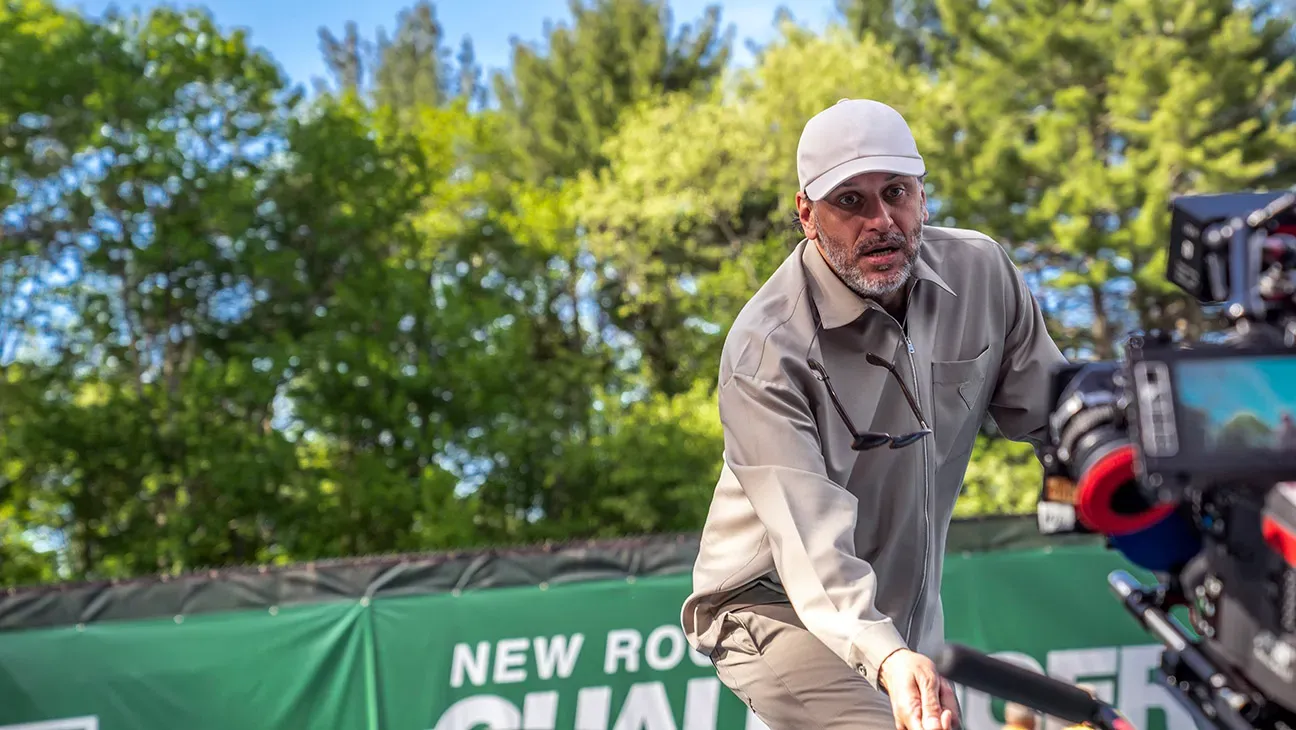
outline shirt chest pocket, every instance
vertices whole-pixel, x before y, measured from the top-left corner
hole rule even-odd
[[[961,457],[970,452],[975,444],[976,435],[981,423],[984,407],[982,402],[983,394],[989,386],[987,382],[992,353],[990,347],[973,359],[952,361],[932,361],[932,376],[934,416],[933,428],[938,469],[952,457]]]

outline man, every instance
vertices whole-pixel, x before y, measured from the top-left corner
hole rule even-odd
[[[725,435],[724,463],[704,530],[694,574],[694,592],[683,606],[682,621],[692,646],[711,657],[721,680],[772,730],[949,729],[958,723],[955,695],[928,657],[944,643],[940,583],[947,530],[978,429],[987,410],[1010,439],[1034,440],[1045,426],[1048,373],[1063,358],[1047,332],[1037,303],[1003,249],[984,235],[968,230],[926,227],[925,165],[906,122],[894,109],[873,100],[843,100],[807,122],[796,155],[801,189],[795,198],[805,239],[740,312],[725,342],[719,376],[719,404]]]

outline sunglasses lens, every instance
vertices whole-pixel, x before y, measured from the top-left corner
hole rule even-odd
[[[868,450],[878,448],[891,442],[891,437],[886,434],[867,433],[858,435],[851,446],[856,450]]]
[[[932,432],[928,429],[923,430],[899,436],[892,439],[891,448],[895,449],[905,447],[917,442]]]

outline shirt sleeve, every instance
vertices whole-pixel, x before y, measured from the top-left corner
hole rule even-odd
[[[855,555],[856,497],[829,479],[807,396],[793,383],[773,383],[736,373],[720,385],[719,406],[724,430],[725,458],[769,535],[774,564],[790,601],[806,628],[876,687],[879,666],[893,652],[907,645],[889,618],[874,607],[877,580],[871,564]]]
[[[1031,442],[1037,449],[1043,444],[1051,404],[1048,402],[1052,369],[1067,362],[1047,331],[1042,310],[1018,269],[1004,251],[1002,264],[1010,271],[1007,280],[1004,352],[994,393],[987,408],[1003,435],[1013,440]]]

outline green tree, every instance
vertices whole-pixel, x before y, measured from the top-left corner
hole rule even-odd
[[[40,144],[63,155],[60,161],[18,150],[4,158],[3,170],[28,181],[6,220],[6,237],[30,242],[27,256],[5,258],[5,286],[30,293],[6,299],[4,313],[18,335],[4,368],[3,506],[33,529],[5,535],[13,581],[47,577],[50,564],[29,561],[33,537],[55,535],[70,577],[118,576],[246,561],[272,561],[676,527],[697,511],[689,475],[713,455],[714,425],[649,424],[655,414],[683,422],[690,403],[634,392],[612,319],[609,290],[583,282],[596,265],[579,243],[569,187],[536,185],[500,172],[521,170],[506,116],[473,108],[471,94],[408,102],[373,82],[363,40],[354,32],[331,46],[341,88],[306,103],[287,97],[271,61],[248,51],[240,34],[222,35],[203,14],[163,11],[94,25],[50,5],[29,5],[48,16],[8,23],[49,60],[96,58],[96,73],[72,67],[68,84],[94,78],[67,106],[91,111],[74,130],[62,116],[40,129]],[[62,25],[79,30],[58,53],[47,49],[39,32]],[[85,159],[102,160],[84,185],[59,189],[57,179],[85,172]],[[20,97],[7,118],[17,120],[45,102]],[[641,449],[632,456],[658,465],[659,482],[620,454]]]
[[[422,244],[408,232],[407,218],[425,201],[427,174],[420,148],[383,113],[372,114],[346,98],[302,106],[287,98],[273,63],[249,50],[240,33],[222,34],[204,14],[160,10],[143,17],[113,18],[82,36],[85,49],[66,49],[95,83],[84,88],[88,122],[77,127],[40,126],[41,142],[7,155],[2,168],[24,175],[5,221],[5,237],[29,242],[25,253],[6,252],[6,267],[22,284],[15,324],[25,334],[13,360],[3,365],[2,505],[10,513],[60,537],[72,577],[115,576],[223,563],[308,557],[415,544],[464,542],[471,524],[426,519],[456,509],[455,478],[432,462],[395,488],[365,480],[393,466],[381,456],[384,439],[365,410],[365,389],[350,382],[353,400],[322,414],[311,403],[337,396],[315,372],[347,349],[346,336],[375,329],[375,301],[401,306],[426,293],[392,280]],[[17,26],[76,27],[81,21],[48,5],[27,4]],[[383,393],[408,422],[407,393]],[[368,354],[387,343],[370,337],[357,347]],[[57,165],[41,158],[45,148],[60,154]],[[425,343],[397,342],[409,353]],[[396,328],[400,316],[376,324]]]
[[[1269,11],[1262,4],[1209,1],[1098,0],[1080,3],[987,2],[952,13],[944,24],[964,37],[944,73],[950,90],[932,116],[934,183],[941,201],[940,217],[984,228],[1030,259],[1054,292],[1076,296],[1086,315],[1069,333],[1078,352],[1109,359],[1128,330],[1157,327],[1196,336],[1206,327],[1198,308],[1164,282],[1169,199],[1179,193],[1228,191],[1290,184],[1296,172],[1285,163],[1296,149],[1296,66],[1291,19]]]
[[[471,104],[480,105],[486,101],[486,90],[481,81],[481,70],[476,61],[471,39],[466,37],[461,40],[458,52],[453,57],[445,42],[444,30],[436,16],[435,4],[428,0],[420,0],[398,14],[394,36],[379,28],[374,40],[363,38],[354,22],[347,23],[340,39],[327,28],[319,29],[320,49],[327,69],[334,82],[336,91],[353,93],[413,118],[421,107],[441,107],[457,97],[467,99]],[[321,81],[316,86],[322,92],[329,92],[329,87]]]
[[[498,414],[490,427],[474,433],[469,451],[482,469],[475,495],[483,507],[483,529],[503,540],[612,534],[654,529],[662,524],[611,503],[640,504],[653,501],[662,486],[648,482],[627,483],[625,468],[608,468],[621,459],[689,459],[673,452],[610,453],[605,450],[629,443],[622,421],[642,412],[631,404],[652,399],[652,386],[641,378],[643,356],[633,329],[620,314],[620,307],[632,296],[590,244],[578,218],[577,181],[581,171],[601,166],[600,143],[613,133],[626,110],[672,89],[703,93],[717,79],[727,56],[727,42],[719,36],[717,11],[711,9],[699,28],[674,30],[663,3],[640,0],[602,0],[589,4],[573,3],[572,25],[547,28],[543,50],[517,44],[510,76],[495,80],[501,108],[493,144],[492,178],[507,177],[488,189],[472,260],[513,293],[521,306],[493,340],[494,354],[515,367],[487,370],[479,381],[499,402],[487,410]],[[664,437],[645,440],[644,445],[670,449],[676,441]],[[667,509],[659,514],[666,521],[681,512]]]
[[[613,537],[630,534],[695,531],[703,524],[720,466],[723,438],[711,381],[698,381],[687,392],[670,396],[658,393],[630,401],[600,393],[598,429],[591,441],[579,452],[586,460],[593,487],[587,499],[571,504],[561,518],[545,523],[538,534],[546,538],[563,539],[573,535],[596,537]]]
[[[837,0],[836,6],[844,21],[844,25],[860,38],[869,37],[886,40],[894,44],[898,60],[906,66],[917,65],[929,69],[937,67],[946,57],[953,39],[945,30],[941,10],[943,4],[937,0]]]
[[[512,122],[510,133],[523,156],[521,161],[527,180],[570,180],[581,170],[601,165],[601,144],[615,131],[623,109],[677,90],[704,91],[716,83],[729,58],[733,30],[721,31],[719,7],[711,6],[696,24],[675,29],[665,0],[576,0],[571,0],[572,26],[546,27],[543,49],[515,42],[510,75],[495,78],[495,90],[503,112]]]
[[[410,109],[442,106],[450,95],[450,53],[444,44],[443,31],[431,2],[421,0],[411,8],[400,13],[394,39],[387,38],[385,32],[379,31],[375,88],[375,102],[396,109]]]
[[[320,40],[320,48],[326,68],[339,91],[359,94],[370,91],[371,85],[373,47],[372,43],[361,37],[357,24],[353,21],[346,23],[342,38],[333,35],[327,28],[321,28],[318,32]],[[318,78],[315,82],[318,91],[323,93],[329,91],[328,83]]]
[[[218,494],[221,474],[186,480],[180,466],[190,459],[220,472],[240,447],[261,440],[255,389],[242,390],[204,360],[204,340],[221,327],[247,278],[230,263],[234,250],[250,244],[247,227],[257,216],[257,173],[273,164],[272,120],[279,83],[273,64],[249,51],[240,33],[221,35],[206,16],[160,11],[145,18],[110,17],[98,29],[82,36],[82,47],[62,49],[94,83],[83,87],[87,135],[70,134],[56,122],[38,127],[43,142],[7,156],[9,169],[26,170],[6,221],[6,237],[30,241],[26,257],[10,259],[26,273],[21,326],[30,330],[28,356],[6,366],[4,402],[12,428],[5,436],[6,457],[24,463],[3,496],[21,513],[44,516],[67,542],[75,576],[168,568],[188,541],[197,555],[229,550],[236,525],[218,518],[257,515],[257,507],[240,498],[260,488],[275,466],[236,482],[246,489]],[[44,4],[27,3],[20,11],[68,28],[84,22]],[[196,493],[224,507],[188,515],[205,523],[178,519],[176,510]],[[181,383],[188,376],[211,379],[205,392]],[[46,148],[56,152],[46,165],[30,165]]]
[[[1043,475],[1040,464],[1029,444],[1013,442],[1003,438],[979,434],[964,479],[964,489],[955,506],[954,517],[965,517],[1000,513],[1019,514],[1033,511],[1041,488]]]
[[[430,140],[406,131],[410,121],[383,109],[371,113],[351,97],[323,100],[318,116],[295,128],[291,144],[304,151],[281,185],[268,190],[279,201],[280,229],[296,233],[284,241],[285,258],[258,258],[257,264],[301,275],[272,279],[265,290],[265,307],[248,315],[248,326],[286,340],[286,351],[267,367],[283,374],[277,397],[289,407],[279,428],[294,441],[302,493],[292,503],[304,512],[276,533],[280,551],[290,555],[339,555],[472,544],[473,502],[459,498],[454,462],[441,458],[459,434],[485,416],[472,411],[472,333],[486,321],[477,314],[483,306],[437,278],[447,265],[441,239],[421,236],[418,220],[424,209],[445,206],[458,191],[448,180],[460,163],[451,150],[469,121],[462,106],[423,110],[423,127],[437,129],[445,139]]]

